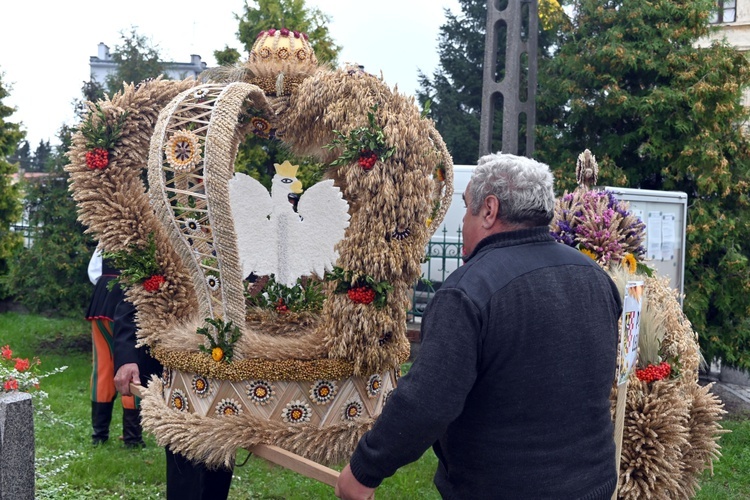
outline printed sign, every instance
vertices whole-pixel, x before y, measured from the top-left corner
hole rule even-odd
[[[618,370],[617,385],[621,385],[627,382],[628,378],[636,367],[637,360],[640,320],[644,287],[644,281],[630,281],[626,283],[623,305],[623,309],[620,333],[620,355],[618,365]]]

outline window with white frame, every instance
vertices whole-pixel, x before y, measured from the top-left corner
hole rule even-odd
[[[737,0],[717,0],[716,9],[710,15],[709,22],[714,24],[719,23],[731,23],[736,21],[736,6]]]

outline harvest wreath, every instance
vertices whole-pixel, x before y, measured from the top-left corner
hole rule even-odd
[[[645,287],[642,304],[638,350],[638,367],[627,382],[627,395],[617,497],[621,499],[664,498],[690,498],[695,496],[699,477],[720,456],[718,440],[724,432],[720,424],[724,412],[722,403],[710,390],[710,386],[698,385],[698,372],[702,361],[697,335],[682,310],[677,291],[671,288],[667,277],[658,277],[642,260],[645,225],[630,209],[627,203],[619,200],[610,192],[594,190],[598,168],[594,155],[586,149],[578,158],[577,169],[579,187],[571,193],[565,193],[557,201],[554,218],[550,226],[552,235],[560,242],[576,248],[588,255],[606,269],[622,293],[628,280],[643,280]],[[615,411],[616,387],[612,389],[613,416]]]
[[[306,35],[283,28],[261,32],[245,65],[209,71],[200,82],[153,80],[130,86],[97,103],[89,103],[89,114],[73,138],[68,169],[80,219],[109,255],[130,271],[122,276],[127,298],[137,307],[138,338],[165,367],[164,375],[150,383],[142,403],[143,427],[174,451],[214,466],[233,463],[236,449],[270,443],[321,463],[336,463],[349,456],[361,435],[371,426],[395,386],[400,364],[409,357],[406,323],[410,286],[421,276],[420,264],[427,241],[442,219],[452,195],[452,160],[432,121],[421,116],[413,100],[391,90],[383,81],[369,74],[319,67]],[[303,191],[292,163],[277,164],[271,191],[233,169],[238,146],[247,134],[282,141],[293,154],[311,155],[328,166],[326,180],[305,189],[295,210],[286,195]],[[108,132],[107,160],[91,168],[87,160],[98,131]],[[351,140],[368,142],[354,152]],[[148,188],[140,174],[148,166]]]

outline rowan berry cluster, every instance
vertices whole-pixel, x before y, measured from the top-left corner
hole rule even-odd
[[[364,149],[360,151],[360,155],[358,161],[359,165],[365,170],[369,170],[373,168],[378,159],[378,155],[374,151],[370,150],[364,150]]]
[[[672,369],[669,363],[665,361],[657,365],[649,364],[646,368],[642,369],[636,370],[636,375],[639,380],[649,383],[658,380],[668,379],[671,374]]]
[[[143,286],[146,291],[153,292],[157,291],[161,285],[165,280],[164,276],[160,275],[153,275],[147,279],[143,282]]]
[[[279,298],[277,302],[277,304],[275,308],[278,313],[283,314],[289,311],[289,307],[284,303],[284,299],[283,298]]]
[[[85,156],[87,165],[90,169],[103,169],[108,166],[109,161],[108,156],[110,155],[106,149],[97,147],[91,150],[87,151]]]
[[[349,299],[356,303],[369,304],[375,300],[376,294],[372,288],[365,286],[350,288],[347,292]]]

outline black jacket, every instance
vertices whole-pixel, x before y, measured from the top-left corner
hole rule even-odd
[[[135,306],[124,298],[124,294],[118,283],[112,291],[121,297],[115,310],[113,344],[114,366],[115,372],[123,365],[129,363],[137,363],[139,367],[139,373],[142,385],[146,386],[152,375],[157,374],[162,375],[162,365],[150,355],[148,346],[136,347],[137,339],[136,335],[137,327],[135,318],[136,312]]]
[[[616,485],[615,454],[609,396],[615,375],[618,319],[621,313],[620,294],[607,274],[587,256],[552,239],[546,226],[492,235],[481,242],[464,265],[452,273],[430,302],[423,319],[421,352],[407,375],[403,377],[372,430],[363,437],[351,459],[352,472],[360,482],[373,488],[399,467],[415,460],[432,444],[439,461],[434,481],[443,498],[499,498],[610,499]]]

